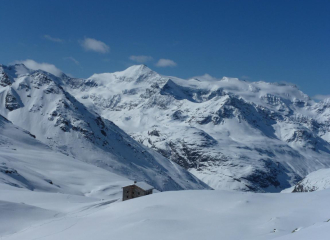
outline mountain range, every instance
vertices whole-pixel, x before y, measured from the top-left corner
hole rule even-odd
[[[184,169],[153,150],[148,148],[137,142],[110,121],[89,110],[73,96],[65,90],[62,86],[65,75],[60,78],[40,70],[34,71],[21,64],[11,66],[0,66],[0,114],[4,120],[3,129],[9,126],[16,127],[28,132],[33,138],[39,142],[36,147],[42,143],[50,149],[49,157],[40,150],[45,162],[55,153],[63,159],[67,157],[79,160],[131,180],[144,181],[150,183],[158,190],[209,189],[209,187]],[[22,148],[23,144],[16,144],[12,148]],[[23,181],[24,183],[15,183],[20,187],[29,181]],[[14,168],[13,172],[21,172]],[[38,156],[36,160],[43,161]],[[20,167],[24,170],[24,165]]]
[[[96,74],[87,79],[73,78],[63,74],[56,76],[40,70],[34,71],[21,64],[0,67],[0,114],[21,128],[30,132],[40,141],[54,150],[128,178],[146,181],[155,185],[159,190],[212,188],[259,192],[278,192],[295,184],[311,172],[323,168],[330,167],[330,141],[329,128],[330,100],[316,102],[293,85],[281,83],[251,82],[226,77],[219,79],[200,77],[185,79],[160,75],[144,65],[135,65],[121,72]]]

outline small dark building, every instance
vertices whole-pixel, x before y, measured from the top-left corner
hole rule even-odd
[[[123,197],[122,199],[123,201],[147,195],[152,194],[154,188],[150,185],[144,182],[134,182],[134,184],[123,187]]]

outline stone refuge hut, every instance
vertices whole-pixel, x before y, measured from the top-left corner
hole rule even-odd
[[[153,192],[154,187],[153,187],[145,182],[137,182],[135,181],[133,185],[130,185],[123,187],[123,197],[122,199],[123,201],[147,195],[154,193]]]

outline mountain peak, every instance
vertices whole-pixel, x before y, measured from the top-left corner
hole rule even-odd
[[[134,69],[139,70],[143,69],[147,69],[151,70],[146,66],[148,65],[142,64],[136,64],[138,65],[133,65],[127,68],[128,69]]]
[[[141,65],[134,65],[129,67],[123,71],[121,72],[117,72],[116,74],[120,73],[121,75],[130,76],[136,76],[145,75],[149,73],[154,72],[152,70],[145,65],[143,64],[139,64]]]

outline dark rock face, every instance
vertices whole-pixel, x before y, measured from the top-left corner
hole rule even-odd
[[[39,88],[45,85],[48,85],[52,83],[53,82],[49,76],[46,76],[48,75],[42,72],[38,72],[38,71],[34,73],[30,76],[32,77],[33,81],[31,81],[31,83],[35,88]]]
[[[305,189],[303,184],[299,183],[294,187],[294,190],[292,191],[293,193],[300,192],[311,192],[316,190],[315,187],[307,190],[308,189]]]
[[[11,90],[7,92],[5,100],[5,107],[10,111],[12,111],[18,109],[23,105],[20,99],[18,94],[12,89]]]
[[[5,183],[18,188],[22,188],[22,185],[30,190],[33,190],[34,188],[30,182],[19,173],[16,169],[9,167],[5,165],[0,165],[0,173],[4,173],[6,175],[10,178],[16,180],[22,184],[21,186],[17,184],[10,181],[9,182],[5,181]]]
[[[150,135],[159,137],[160,136],[160,132],[155,129],[147,133]]]
[[[13,174],[13,175],[17,175],[17,176],[19,175],[17,171],[17,170],[10,168],[9,168],[5,166],[0,166],[0,172],[10,175]]]
[[[187,169],[195,168],[202,171],[203,167],[209,166],[210,161],[211,162],[215,165],[223,164],[228,160],[220,153],[219,152],[217,156],[215,156],[211,154],[205,154],[200,148],[196,148],[196,146],[194,146],[181,142],[181,146],[176,143],[171,142],[170,141],[169,146],[171,150],[169,155],[168,153],[170,159],[175,162],[184,167]]]
[[[5,72],[1,72],[0,75],[0,86],[4,87],[9,86],[13,83],[12,82],[8,76]]]
[[[295,186],[292,192],[294,193],[301,192],[312,192],[318,190],[318,187],[316,186],[311,185],[307,183],[307,184],[306,186],[303,179],[302,181],[298,182]]]
[[[300,181],[294,186],[292,191],[293,193],[302,192],[310,192],[324,190],[330,188],[330,168],[324,168],[313,172],[309,174]]]

